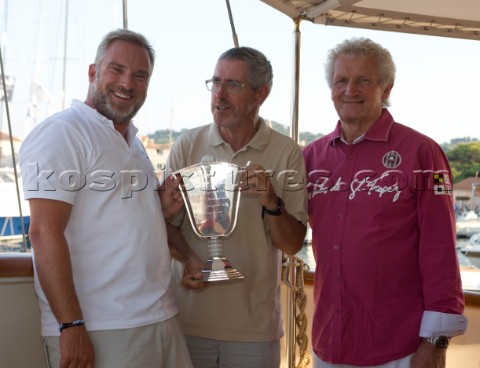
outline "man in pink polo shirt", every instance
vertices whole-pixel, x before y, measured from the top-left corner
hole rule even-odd
[[[468,322],[463,315],[464,301],[455,246],[456,237],[453,207],[451,172],[447,159],[439,146],[431,139],[395,121],[387,109],[389,96],[394,83],[395,66],[388,51],[370,40],[361,38],[345,41],[330,51],[325,73],[331,90],[331,97],[340,119],[334,131],[309,145],[304,151],[308,180],[309,206],[309,222],[313,232],[313,249],[316,261],[314,297],[315,301],[312,336],[316,367],[348,367],[367,366],[395,368],[426,367],[444,367],[449,338],[464,333]]]

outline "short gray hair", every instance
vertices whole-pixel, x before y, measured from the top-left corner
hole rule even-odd
[[[263,85],[266,85],[270,92],[273,82],[273,73],[271,64],[264,54],[257,50],[249,47],[236,47],[228,50],[221,54],[218,60],[240,60],[246,62],[248,66],[249,75],[249,79],[248,83],[255,89]]]
[[[329,88],[331,89],[333,85],[333,80],[334,64],[338,57],[343,55],[352,56],[359,56],[372,57],[376,60],[377,66],[376,64],[380,84],[385,87],[386,86],[394,83],[396,68],[391,55],[387,49],[367,38],[354,38],[344,41],[329,51],[326,63],[325,64],[325,75]],[[385,107],[389,105],[388,98],[384,103]]]
[[[153,68],[155,60],[155,52],[152,46],[146,38],[141,34],[130,30],[124,29],[117,29],[106,34],[98,47],[95,59],[95,64],[97,65],[103,57],[106,51],[110,45],[114,42],[119,40],[135,44],[136,45],[144,47],[148,54],[149,58],[152,68]]]

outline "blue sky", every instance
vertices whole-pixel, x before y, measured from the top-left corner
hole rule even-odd
[[[392,105],[390,109],[397,121],[414,128],[442,143],[457,137],[469,136],[480,138],[480,118],[478,111],[480,76],[480,43],[475,41],[411,35],[316,25],[303,21],[299,27],[302,32],[300,130],[326,134],[332,130],[337,118],[324,77],[323,66],[327,51],[346,38],[363,36],[371,38],[389,49],[397,66],[397,76],[391,99]],[[146,103],[136,118],[136,124],[144,135],[159,129],[175,129],[190,128],[211,122],[211,115],[209,107],[210,96],[203,82],[211,76],[218,56],[233,45],[225,0],[185,0],[181,1],[151,0],[129,0],[128,28],[144,33],[151,41],[157,52],[157,59]],[[49,114],[61,110],[61,95],[63,75],[64,21],[66,0],[0,0],[0,25],[6,73],[15,76],[16,84],[11,107],[14,134],[21,136]],[[290,120],[291,84],[293,72],[293,21],[259,0],[230,0],[240,44],[258,48],[271,60],[274,71],[273,91],[260,111],[263,117],[288,125]],[[66,73],[65,106],[69,105],[72,98],[85,99],[87,88],[87,67],[93,60],[96,48],[103,35],[112,29],[122,26],[121,0],[69,0],[69,13]],[[52,97],[51,103],[43,102],[38,106],[35,119],[26,116],[30,99],[30,86],[33,76]],[[6,131],[6,120],[2,119],[2,130]]]

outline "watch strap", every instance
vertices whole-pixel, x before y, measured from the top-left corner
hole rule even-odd
[[[271,216],[279,216],[282,214],[282,210],[284,206],[283,203],[282,199],[279,197],[277,197],[277,206],[275,210],[270,210],[266,208],[263,205],[262,210],[262,218],[267,214]]]

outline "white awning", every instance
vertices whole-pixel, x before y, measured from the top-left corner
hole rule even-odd
[[[319,24],[389,31],[467,39],[480,40],[480,0],[346,0],[260,0],[294,19],[298,18],[307,19]]]

